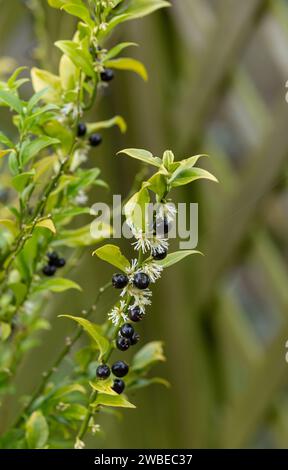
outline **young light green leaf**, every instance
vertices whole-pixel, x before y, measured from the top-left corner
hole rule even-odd
[[[152,153],[146,150],[142,149],[128,148],[129,149],[125,149],[118,152],[117,155],[121,154],[125,154],[133,158],[141,161],[148,164],[158,167],[160,167],[162,163],[161,159],[154,157]]]
[[[147,344],[141,349],[137,352],[133,359],[132,364],[132,368],[131,366],[132,371],[141,371],[151,366],[155,363],[160,361],[162,362],[166,360],[163,350],[163,343],[159,341],[154,341]]]
[[[55,44],[61,51],[69,57],[76,67],[78,67],[83,70],[83,71],[87,76],[94,77],[95,73],[93,67],[92,57],[90,56],[88,52],[81,48],[79,44],[75,42],[68,40],[64,40],[60,41],[56,41]]]
[[[114,379],[110,378],[107,380],[97,380],[93,382],[90,382],[90,386],[96,391],[102,393],[114,396],[118,394],[111,388],[113,385],[113,380]]]
[[[119,55],[122,50],[131,46],[138,46],[138,44],[133,42],[123,42],[110,49],[106,55],[106,60],[110,60],[115,57]]]
[[[23,113],[22,112],[22,105],[20,100],[13,92],[9,91],[1,90],[0,88],[0,106],[4,104],[15,111],[19,114]]]
[[[88,123],[87,125],[87,129],[89,134],[100,130],[106,128],[104,129],[117,125],[122,133],[125,133],[127,129],[127,125],[123,117],[119,116],[115,116],[109,120],[102,121],[94,123]]]
[[[194,168],[186,169],[185,166],[182,170],[181,165],[174,173],[169,181],[169,183],[172,187],[176,187],[188,184],[196,180],[201,179],[205,179],[210,180],[216,182],[218,182],[217,178],[207,171],[203,169],[195,167]]]
[[[43,449],[46,445],[48,440],[49,434],[49,428],[45,418],[41,411],[35,411],[29,418],[26,424],[26,430],[25,435],[27,443],[29,449]]]
[[[53,220],[50,218],[45,218],[47,219],[40,220],[40,221],[36,223],[35,227],[40,227],[45,228],[49,230],[54,234],[56,234],[56,229]]]
[[[124,210],[126,218],[129,226],[132,221],[134,227],[139,230],[146,231],[146,227],[149,221],[149,207],[148,205],[150,201],[150,197],[149,192],[145,186],[142,189],[133,195],[125,205]]]
[[[0,158],[4,157],[9,154],[14,150],[11,149],[6,149],[4,150],[0,149]]]
[[[59,278],[55,277],[55,278],[42,281],[36,286],[34,288],[32,292],[35,294],[44,291],[50,291],[58,293],[60,293],[70,289],[74,289],[77,290],[82,291],[82,288],[75,282],[71,280],[63,278]]]
[[[36,93],[43,91],[41,90],[46,90],[42,98],[45,102],[58,104],[61,103],[61,95],[62,91],[61,86],[61,82],[59,77],[45,70],[40,69],[35,67],[31,68],[31,77],[33,88]]]
[[[98,349],[99,349],[100,355],[100,360],[109,348],[109,342],[103,335],[100,326],[97,325],[84,318],[80,317],[77,317],[69,315],[61,315],[58,317],[63,318],[67,318],[71,319],[81,325],[86,332],[96,344]]]
[[[195,254],[203,254],[199,251],[195,250],[182,250],[177,252],[171,253],[169,253],[165,259],[161,261],[157,261],[157,264],[161,265],[163,268],[167,268],[179,262],[188,256]]]
[[[132,71],[139,75],[144,81],[148,81],[148,74],[146,69],[144,65],[139,61],[135,59],[131,58],[117,58],[119,59],[109,60],[105,62],[106,67],[122,70]]]
[[[15,221],[11,219],[1,219],[0,217],[0,226],[3,226],[8,230],[14,235],[18,234],[17,233],[17,225]]]
[[[128,267],[129,269],[130,265],[130,264],[128,260],[121,252],[120,248],[115,245],[109,244],[108,244],[99,248],[92,253],[92,255],[97,255],[100,259],[105,261],[111,264],[121,270],[125,272]]]
[[[73,16],[80,18],[81,20],[92,28],[94,27],[94,23],[90,16],[90,14],[88,8],[83,4],[80,5],[69,2],[69,3],[62,6],[61,8]]]
[[[0,323],[0,342],[3,341],[3,342],[7,340],[9,337],[11,333],[11,325],[9,323],[1,322]]]
[[[86,395],[86,388],[79,384],[69,384],[56,389],[56,390],[51,397],[52,400],[58,400],[68,396],[72,394],[73,393],[79,393],[83,395]]]
[[[120,395],[116,394],[115,396],[110,394],[98,393],[96,400],[91,404],[91,407],[96,408],[99,406],[123,407],[126,408],[137,408],[133,404],[128,401],[123,395]]]

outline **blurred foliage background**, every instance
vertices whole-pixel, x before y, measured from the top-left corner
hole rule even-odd
[[[121,113],[129,124],[127,135],[122,136],[115,130],[104,136],[104,144],[94,157],[98,160],[104,179],[110,182],[111,193],[98,189],[91,197],[91,204],[98,200],[111,201],[112,194],[127,194],[139,165],[131,160],[115,158],[115,152],[124,147],[144,147],[159,155],[169,147],[181,158],[202,152],[212,155],[206,167],[220,179],[220,185],[200,182],[180,194],[179,201],[200,202],[199,247],[206,257],[193,257],[165,274],[155,290],[153,305],[140,331],[145,340],[164,339],[168,362],[157,371],[171,382],[170,390],[155,385],[131,398],[137,405],[137,411],[126,411],[120,419],[105,415],[104,434],[91,442],[91,446],[118,448],[233,447],[288,447],[288,366],[285,359],[288,324],[287,219],[288,105],[285,101],[285,84],[288,77],[288,0],[174,0],[173,7],[139,22],[129,23],[118,29],[119,39],[137,42],[142,46],[133,53],[147,65],[150,77],[148,84],[128,73],[120,73],[94,110],[91,119],[102,119]],[[58,53],[52,45],[56,39],[69,39],[73,31],[73,18],[47,7],[46,0],[0,0],[0,56],[11,58],[0,63],[3,74],[13,58],[18,65],[31,65],[41,62],[53,71],[57,65]],[[52,318],[53,330],[42,335],[38,349],[33,350],[22,365],[17,378],[18,394],[8,398],[1,409],[0,426],[2,430],[11,422],[19,407],[19,395],[31,392],[61,347],[71,325],[56,318],[61,313],[76,314],[91,304],[98,287],[111,276],[111,270],[90,256],[92,250],[88,250],[72,274],[84,288],[85,295],[71,294],[54,299],[43,314]],[[112,303],[111,293],[104,298],[98,315],[103,317]],[[2,130],[8,130],[7,114],[0,114]]]

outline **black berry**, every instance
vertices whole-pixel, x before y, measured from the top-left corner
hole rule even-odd
[[[156,221],[154,223],[154,234],[159,236],[163,236],[168,234],[171,228],[171,224],[168,221],[166,217],[162,220]]]
[[[129,371],[129,366],[123,361],[119,360],[112,365],[112,373],[117,377],[121,378],[125,376]]]
[[[122,289],[127,286],[127,285],[129,281],[127,276],[123,274],[114,274],[112,278],[112,284],[114,288],[118,289]]]
[[[129,316],[130,320],[134,322],[138,322],[141,321],[144,315],[145,314],[141,311],[140,307],[137,306],[130,310],[129,311]]]
[[[55,275],[56,271],[56,267],[52,265],[48,265],[44,266],[44,267],[42,271],[45,276],[51,277]]]
[[[152,256],[154,260],[158,260],[156,261],[162,260],[166,258],[168,253],[168,250],[164,249],[161,251],[156,250],[153,254]]]
[[[109,366],[104,364],[97,366],[96,374],[99,379],[107,379],[110,375],[111,372]]]
[[[138,333],[134,332],[134,333],[131,339],[130,338],[131,345],[135,345],[139,342],[140,338],[140,335]]]
[[[134,329],[132,325],[128,323],[126,323],[121,327],[120,332],[121,336],[125,337],[130,339],[132,337],[134,333]]]
[[[138,273],[136,273],[134,277],[133,283],[135,287],[141,290],[147,289],[149,287],[150,281],[149,276],[146,274],[142,272]]]
[[[59,257],[57,253],[58,252],[51,252],[47,254],[47,255],[49,261],[49,265],[52,266],[56,266],[57,261],[58,263]]]
[[[66,264],[66,262],[64,258],[57,258],[59,259],[55,262],[55,266],[58,268],[63,268]]]
[[[102,138],[100,134],[96,133],[92,134],[91,135],[89,138],[90,145],[93,147],[96,147],[100,145],[102,141]]]
[[[124,391],[125,387],[125,385],[124,381],[119,379],[115,379],[112,387],[111,387],[116,393],[120,394]]]
[[[87,131],[87,127],[85,123],[79,123],[77,129],[77,136],[80,137],[84,137],[86,135]]]
[[[114,79],[114,74],[113,70],[109,69],[105,69],[102,73],[101,71],[101,80],[104,82],[109,82]]]
[[[125,351],[128,350],[131,344],[131,342],[128,338],[120,337],[119,337],[116,342],[116,344],[117,348],[121,351]]]

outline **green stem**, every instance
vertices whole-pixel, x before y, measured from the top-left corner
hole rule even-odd
[[[73,337],[68,339],[64,348],[60,352],[60,353],[53,364],[46,373],[43,373],[43,377],[41,382],[29,401],[22,411],[21,414],[15,423],[13,427],[19,427],[26,414],[30,412],[33,407],[34,402],[40,397],[44,390],[49,380],[53,374],[58,368],[64,359],[70,352],[72,348],[82,335],[84,330],[79,326]],[[93,304],[88,311],[85,317],[89,319],[94,312],[102,296],[111,285],[110,282],[105,285],[99,289],[97,296]]]

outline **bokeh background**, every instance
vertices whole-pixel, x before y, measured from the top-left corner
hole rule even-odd
[[[111,193],[98,189],[91,197],[91,203],[101,200],[110,201],[112,193],[126,195],[139,168],[137,162],[114,156],[119,149],[127,147],[147,148],[159,155],[167,148],[172,148],[179,159],[198,153],[208,153],[212,156],[204,165],[218,177],[220,185],[199,181],[176,195],[179,201],[199,202],[200,222],[199,247],[206,257],[193,257],[167,271],[155,289],[153,305],[146,320],[139,328],[144,340],[164,339],[167,362],[156,371],[170,381],[171,389],[155,385],[130,397],[137,405],[137,411],[124,411],[122,419],[105,415],[103,425],[105,434],[90,442],[92,447],[110,448],[237,447],[284,448],[288,446],[288,365],[285,360],[288,331],[288,224],[287,220],[288,106],[285,100],[285,84],[288,78],[288,0],[174,0],[172,8],[157,13],[146,19],[123,25],[111,41],[125,40],[138,42],[141,47],[130,52],[146,64],[150,77],[147,85],[136,76],[120,72],[91,115],[91,119],[103,119],[121,113],[129,124],[128,133],[122,137],[116,129],[104,134],[104,144],[94,156],[105,180],[110,181]],[[74,26],[73,18],[47,7],[46,1],[0,0],[0,55],[12,58],[20,65],[43,64],[53,71],[57,67],[58,53],[52,46],[54,39],[70,39]],[[85,296],[77,293],[55,298],[42,313],[50,317],[54,329],[42,335],[39,347],[31,352],[22,365],[17,378],[18,394],[30,393],[39,381],[41,372],[52,362],[72,325],[56,318],[61,313],[76,314],[91,303],[97,290],[111,275],[110,268],[95,260],[89,248],[71,275],[85,287]],[[17,396],[7,399],[0,418],[2,430],[9,423],[19,407]],[[110,293],[102,302],[98,315],[100,321],[113,301]],[[10,125],[5,115],[1,114],[1,129],[8,130]]]

